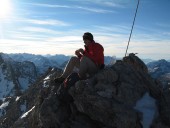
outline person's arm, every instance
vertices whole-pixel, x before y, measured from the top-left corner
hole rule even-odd
[[[85,51],[81,48],[75,51],[75,54],[80,60],[82,56],[84,52]]]

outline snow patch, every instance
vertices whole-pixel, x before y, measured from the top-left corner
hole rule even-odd
[[[53,67],[51,71],[54,71],[56,69],[54,68]]]
[[[9,101],[5,102],[0,106],[0,109],[3,109],[8,106],[9,102]]]
[[[15,101],[18,101],[20,98],[18,95]]]
[[[160,68],[158,67],[154,67],[153,69],[154,71]]]
[[[150,124],[151,125],[153,120],[156,115],[157,111],[157,108],[155,103],[155,99],[152,98],[152,96],[151,98],[147,92],[137,103],[135,107],[135,109],[136,109],[143,113],[143,119],[141,123],[142,123],[143,127],[144,128],[150,128]]]
[[[6,114],[6,112],[5,108],[8,106],[9,102],[9,101],[5,102],[0,106],[0,117]]]
[[[45,79],[44,77],[43,87],[47,87],[48,88],[49,87],[49,83],[50,77],[52,75],[48,75]]]
[[[44,81],[43,86],[44,88],[48,88],[49,86],[49,85],[48,81]]]
[[[20,117],[21,119],[26,117],[35,107],[34,105],[30,110],[25,113]]]
[[[44,81],[48,81],[49,80],[51,75],[48,75],[48,77],[47,75],[45,79],[44,77]]]

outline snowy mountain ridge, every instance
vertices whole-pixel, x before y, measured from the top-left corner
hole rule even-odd
[[[36,67],[37,73],[41,75],[45,73],[48,69],[50,67],[62,68],[60,67],[64,62],[69,60],[70,56],[59,55],[49,56],[36,55],[32,54],[24,53],[20,53],[18,54],[7,54],[8,56],[12,58],[16,61],[21,62],[25,61],[29,61],[34,63]]]
[[[21,62],[17,62],[12,59],[1,53],[0,56],[0,98],[6,97],[7,96],[11,96],[19,94],[26,90],[30,84],[34,83],[37,77],[37,72],[34,63],[27,61]]]
[[[149,70],[149,74],[155,79],[161,82],[165,88],[169,83],[170,85],[170,62],[167,61],[163,59],[160,60],[151,62],[147,64],[147,66]]]
[[[161,60],[151,62],[147,64],[148,69],[149,67],[150,72],[155,72],[153,73],[157,72],[164,73],[169,73],[170,71],[170,62],[166,61],[165,59],[161,59]],[[162,74],[156,74],[155,77],[157,77]]]

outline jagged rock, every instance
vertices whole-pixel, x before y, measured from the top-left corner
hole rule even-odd
[[[78,110],[78,111],[83,113],[87,115],[92,119],[102,123],[107,126],[110,127],[122,128],[125,127],[129,128],[133,127],[135,128],[138,124],[140,127],[140,122],[138,112],[136,111],[132,108],[129,107],[131,106],[126,106],[126,104],[124,104],[113,99],[107,98],[105,98],[96,94],[95,96],[92,92],[94,92],[93,91],[91,87],[85,86],[85,88],[84,89],[80,89],[82,85],[78,86],[78,84],[75,90],[73,86],[70,92],[74,99],[74,103],[75,103]],[[80,90],[83,90],[81,93]],[[78,94],[77,92],[76,90],[78,90]],[[130,117],[132,118],[127,118]]]
[[[134,53],[130,53],[129,56],[123,58],[123,61],[129,64],[133,65],[133,67],[137,70],[141,70],[147,73],[148,73],[148,68],[147,67],[141,59],[137,57]]]
[[[169,128],[170,126],[170,90],[168,89],[162,93],[162,97],[159,99],[158,100],[159,115],[155,121],[154,123],[154,127],[157,128],[161,126],[161,128]]]

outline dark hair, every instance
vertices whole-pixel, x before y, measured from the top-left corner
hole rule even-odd
[[[90,32],[86,32],[85,34],[84,32],[83,39],[83,40],[87,39],[91,41],[93,41],[93,36]]]

